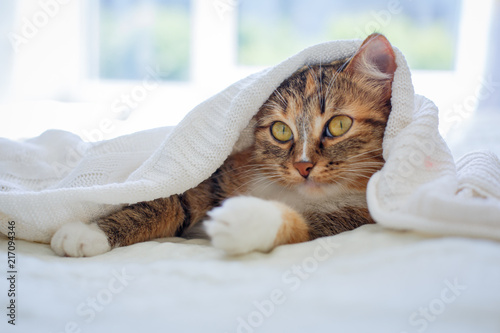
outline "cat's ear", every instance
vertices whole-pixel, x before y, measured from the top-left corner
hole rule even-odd
[[[395,54],[391,45],[384,35],[375,33],[366,38],[359,49],[350,61],[345,70],[345,72],[355,75],[359,75],[371,80],[381,81],[390,87],[397,66],[395,60]]]

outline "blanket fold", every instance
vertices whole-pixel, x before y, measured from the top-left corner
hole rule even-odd
[[[223,162],[231,152],[241,150],[252,143],[252,117],[281,82],[304,65],[326,63],[352,55],[362,43],[357,40],[327,42],[308,48],[275,66],[240,80],[196,107],[176,126],[148,130],[96,143],[84,142],[73,134],[61,131],[48,131],[36,138],[19,143],[0,138],[0,232],[7,234],[8,220],[16,220],[16,237],[28,240],[47,243],[58,228],[65,223],[77,220],[88,221],[116,209],[118,205],[150,200],[183,192],[208,178]],[[500,238],[500,205],[500,164],[496,156],[485,152],[468,155],[455,164],[446,144],[439,134],[437,109],[433,103],[425,98],[414,94],[409,68],[402,53],[395,48],[397,68],[394,78],[391,103],[392,109],[384,137],[383,152],[386,163],[383,169],[375,174],[369,182],[367,194],[370,211],[377,222],[388,227],[440,233]]]

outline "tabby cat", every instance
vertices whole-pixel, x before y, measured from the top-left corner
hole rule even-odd
[[[326,64],[305,66],[283,82],[271,95],[255,116],[254,143],[249,149],[231,155],[213,175],[197,186],[179,195],[133,204],[89,224],[77,223],[64,225],[53,237],[51,244],[57,254],[71,256],[91,256],[106,252],[113,248],[162,237],[185,236],[202,227],[215,247],[225,250],[228,254],[239,254],[255,251],[268,251],[279,245],[302,242],[350,230],[373,221],[367,209],[366,190],[369,177],[383,166],[382,141],[386,125],[391,109],[391,87],[396,66],[394,51],[385,37],[374,33],[366,39],[353,57]]]

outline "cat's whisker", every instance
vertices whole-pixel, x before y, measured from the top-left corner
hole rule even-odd
[[[269,170],[270,171],[275,171],[276,169],[277,168],[269,167],[254,167],[254,168],[242,171],[241,170],[239,174],[243,175],[248,174],[256,173],[260,171],[261,172]]]
[[[370,176],[372,175],[380,169],[372,169],[368,168],[360,169],[362,168],[355,169],[357,168],[351,168],[353,169],[348,169],[348,172],[354,173],[355,171],[356,175],[361,174],[369,174]]]
[[[245,176],[249,179],[248,180],[238,187],[238,191],[241,188],[245,188],[250,184],[256,185],[260,182],[265,181],[271,181],[275,182],[274,179],[278,179],[282,178],[282,176],[277,170],[276,166],[272,166],[266,165],[267,167],[266,169],[258,168],[254,170],[251,171],[254,172]]]
[[[350,178],[339,176],[337,177],[343,181],[344,182],[348,184],[346,185],[353,186],[357,186],[361,184],[362,184],[362,182],[358,180]],[[349,188],[347,188],[346,191],[349,191]],[[338,183],[339,186],[342,183]]]
[[[276,96],[282,101],[284,105],[287,105],[287,102],[283,96],[279,91],[280,90],[276,89],[275,88],[274,93],[276,93]]]
[[[346,177],[339,176],[335,177],[338,178],[343,182],[336,181],[336,185],[341,187],[342,191],[348,192],[349,190],[349,188],[345,185],[356,185],[356,181]],[[346,184],[343,183],[348,183]]]
[[[238,174],[244,175],[248,173],[250,174],[256,172],[256,170],[263,170],[267,168],[269,168],[269,170],[276,170],[276,167],[272,165],[266,164],[249,164],[247,165],[241,166],[239,167],[224,171],[219,171],[219,173],[213,175],[212,177],[217,178],[223,177],[224,176],[229,173],[232,174],[237,170]]]
[[[252,178],[245,182],[244,182],[239,186],[235,189],[233,190],[231,195],[233,196],[237,194],[239,194],[241,189],[245,190],[248,186],[249,184],[253,184],[255,186],[260,185],[258,184],[266,179],[257,179],[254,177],[252,177]],[[242,191],[245,192],[247,191]]]
[[[349,174],[352,175],[353,173],[360,174],[373,174],[379,170],[381,169],[376,169],[358,168],[350,168],[348,169],[343,170],[339,173]]]
[[[261,173],[256,173],[258,172],[250,174],[245,175],[240,178],[243,182],[241,186],[244,187],[245,187],[249,184],[250,184],[254,181],[256,181],[262,178],[268,177]]]
[[[375,161],[371,159],[360,159],[362,160],[357,160],[351,161],[348,163],[342,164],[345,165],[351,166],[353,165],[357,166],[362,165],[377,165],[382,166],[386,163],[385,162],[379,161]]]
[[[262,191],[269,187],[270,186],[276,183],[276,182],[272,177],[262,176],[258,178],[253,180],[252,183],[252,187],[254,187],[254,189],[258,189]]]
[[[353,163],[357,163],[363,161],[371,161],[379,163],[385,163],[382,159],[381,161],[382,156],[381,155],[371,156],[366,155],[364,156],[359,156],[354,158],[346,159],[345,162]]]
[[[377,160],[375,160],[371,158],[359,158],[361,159],[356,159],[348,161],[347,160],[343,163],[339,163],[339,166],[352,165],[361,165],[370,163],[371,164],[384,165],[385,163],[385,162]]]
[[[371,166],[380,167],[384,165],[384,163],[371,161],[363,161],[361,162],[357,162],[349,164],[349,166]]]
[[[361,153],[348,157],[346,160],[352,159],[360,156],[368,154],[379,151],[383,150],[383,148],[378,148],[376,149],[375,149]],[[382,156],[382,154],[376,154],[378,155],[374,155],[377,156]]]
[[[355,177],[359,175],[367,175],[371,176],[379,170],[360,170],[350,169],[352,170],[347,170],[345,173],[350,175],[351,177]],[[354,174],[355,172],[355,176]]]
[[[328,95],[330,91],[340,72],[344,71],[343,70],[352,59],[353,58],[355,54],[354,54],[346,60],[336,71],[335,74],[332,79],[331,79],[326,91],[325,92],[325,96],[327,96]]]
[[[344,161],[344,163],[341,163],[337,166],[361,165],[367,164],[378,165],[383,166],[385,163],[386,162],[375,159],[371,158],[366,158],[360,157],[362,158],[350,160],[348,161]]]
[[[372,178],[370,177],[372,176],[367,176],[359,174],[357,174],[356,177],[360,177],[368,179]]]
[[[339,171],[353,169],[362,169],[367,168],[377,170],[381,168],[384,164],[384,163],[373,162],[369,161],[364,161],[366,162],[359,162],[346,164],[340,165],[337,169],[336,167],[335,171]]]
[[[338,170],[336,176],[339,176],[343,174],[349,174],[356,173],[356,177],[357,175],[361,175],[363,176],[367,175],[371,176],[372,175],[376,172],[380,170],[380,168],[370,167],[349,167],[349,168]]]
[[[279,105],[277,102],[273,101],[268,101],[267,103],[263,104],[263,107],[266,107],[270,109],[281,109],[282,107],[282,105]]]
[[[359,165],[353,164],[355,165],[349,165],[342,169],[336,169],[339,170],[346,170],[344,169],[351,170],[361,170],[363,169],[378,170],[382,168],[383,164],[378,164],[367,162],[363,162],[365,163]]]
[[[354,182],[355,180],[349,177],[347,177],[340,175],[336,175],[335,178],[339,178],[348,182]]]

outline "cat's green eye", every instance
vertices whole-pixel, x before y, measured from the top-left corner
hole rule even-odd
[[[351,128],[352,124],[352,119],[349,117],[344,115],[340,115],[333,118],[329,123],[327,127],[327,135],[332,137],[336,137],[340,136],[344,134]]]
[[[286,142],[292,139],[293,135],[293,134],[289,126],[282,122],[278,122],[280,121],[274,123],[271,127],[271,133],[273,137],[277,140],[281,142]]]

